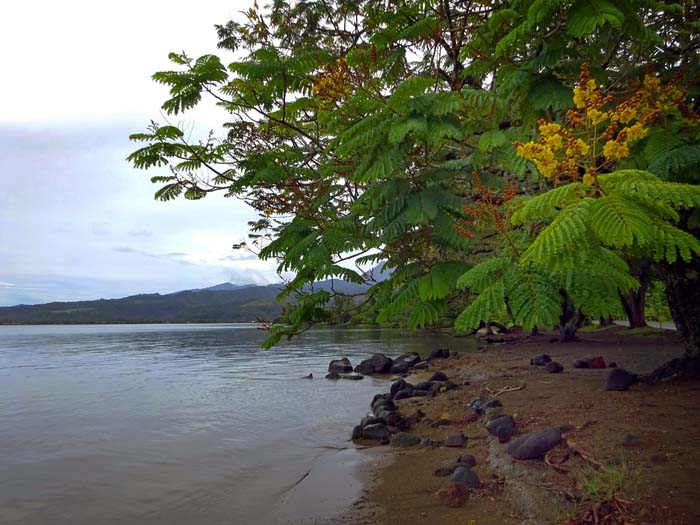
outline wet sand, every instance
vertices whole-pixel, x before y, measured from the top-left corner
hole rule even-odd
[[[700,522],[700,411],[696,410],[700,392],[699,382],[679,382],[652,386],[635,384],[626,392],[608,392],[603,389],[610,369],[575,369],[571,365],[574,359],[600,355],[634,372],[643,373],[682,353],[682,346],[676,334],[668,333],[631,336],[616,328],[581,334],[581,342],[551,345],[546,335],[511,344],[485,346],[484,350],[432,363],[431,371],[442,370],[461,387],[432,399],[414,398],[398,401],[402,415],[409,416],[420,409],[434,420],[444,416],[457,422],[450,426],[434,428],[419,422],[410,432],[440,440],[460,429],[469,437],[467,449],[431,448],[392,449],[386,446],[375,448],[393,459],[374,471],[376,482],[369,484],[369,504],[375,506],[372,522],[359,515],[355,523],[403,524],[412,523],[483,525],[555,525],[581,516],[590,504],[583,495],[581,481],[590,475],[590,465],[578,456],[565,464],[570,471],[563,474],[545,465],[542,460],[512,461],[502,446],[487,433],[481,421],[468,422],[470,398],[482,394],[487,395],[501,388],[524,385],[524,389],[499,395],[505,413],[515,416],[520,434],[548,426],[570,424],[576,428],[571,437],[601,462],[624,459],[630,469],[620,496],[630,501],[628,521],[639,525],[693,525]],[[448,478],[433,475],[433,469],[465,452],[473,454],[477,460],[476,471],[485,487],[471,492],[464,507],[446,508],[434,494],[448,483]],[[555,375],[528,364],[531,357],[545,352],[565,366],[564,372]],[[426,376],[410,375],[406,379],[414,384]],[[624,445],[627,436],[632,436],[633,445]]]

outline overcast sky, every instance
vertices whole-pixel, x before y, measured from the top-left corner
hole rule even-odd
[[[152,198],[156,187],[147,180],[157,172],[134,170],[124,159],[137,145],[128,141],[128,134],[143,130],[150,119],[160,120],[159,106],[167,97],[167,89],[152,82],[151,73],[170,67],[166,54],[183,50],[193,56],[217,51],[214,25],[237,17],[252,2],[240,1],[122,0],[118,2],[28,0],[21,2],[4,2],[0,22],[0,45],[3,50],[3,78],[0,89],[0,306],[51,301],[122,297],[136,293],[167,292],[228,282],[275,282],[274,263],[257,261],[247,253],[231,251],[231,245],[244,239],[247,221],[256,217],[243,203],[214,195],[197,202],[184,201],[158,202]],[[218,113],[211,107],[183,117],[200,132],[217,125]]]

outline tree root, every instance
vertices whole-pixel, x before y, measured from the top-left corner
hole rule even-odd
[[[700,355],[688,355],[674,359],[662,365],[652,372],[639,377],[638,381],[642,383],[651,384],[656,384],[678,379],[700,379]]]

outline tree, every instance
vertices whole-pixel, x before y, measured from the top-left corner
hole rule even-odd
[[[392,272],[389,279],[373,284],[366,296],[381,322],[401,321],[415,327],[450,323],[459,313],[458,329],[493,320],[561,326],[563,340],[572,337],[582,316],[607,314],[620,307],[620,295],[640,289],[624,259],[638,249],[664,267],[667,275],[670,309],[687,320],[696,319],[692,298],[682,295],[690,274],[683,265],[696,265],[694,186],[675,187],[671,182],[696,183],[700,139],[690,117],[670,116],[646,125],[608,136],[603,155],[578,151],[595,170],[561,185],[540,139],[557,141],[568,111],[577,105],[574,88],[582,63],[590,65],[590,78],[607,89],[600,97],[624,98],[633,83],[644,79],[643,61],[655,66],[667,78],[656,87],[691,85],[698,71],[697,5],[614,0],[578,1],[525,0],[488,4],[451,0],[413,0],[390,6],[380,0],[275,2],[266,10],[251,7],[243,24],[231,22],[217,28],[222,51],[234,54],[229,65],[213,54],[194,59],[182,54],[170,55],[178,69],[153,75],[172,89],[162,109],[172,115],[194,107],[204,96],[214,97],[231,118],[224,134],[192,145],[177,126],[152,124],[148,132],[131,136],[147,144],[129,157],[138,168],[169,166],[171,175],[154,177],[160,198],[201,198],[215,190],[243,199],[261,213],[250,232],[262,258],[277,258],[280,270],[295,274],[283,295],[302,294],[289,313],[290,326],[274,327],[269,345],[326,318],[333,293],[308,291],[307,284],[333,276],[356,282],[368,280],[361,269],[348,266],[348,260],[367,266],[382,261]],[[478,240],[461,234],[454,225],[471,220],[470,205],[480,206],[517,183],[517,194],[494,205],[515,206],[510,227],[481,232]],[[692,349],[695,322],[678,324]],[[678,92],[690,100],[689,115],[697,108],[697,92]],[[620,227],[609,219],[621,210],[626,221]],[[585,258],[572,256],[578,242],[583,244]],[[519,292],[519,283],[530,283],[525,292]],[[656,227],[641,223],[661,219]],[[498,242],[482,244],[485,235]]]

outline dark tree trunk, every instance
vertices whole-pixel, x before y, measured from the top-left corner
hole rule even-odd
[[[636,276],[640,283],[640,288],[635,291],[631,291],[625,294],[620,294],[621,302],[629,323],[629,328],[637,328],[647,326],[645,315],[646,294],[650,281],[650,262],[644,262],[639,269]]]
[[[668,304],[672,317],[677,329],[682,336],[685,344],[686,356],[700,358],[700,258],[696,257],[689,263],[681,260],[665,268],[665,280]]]
[[[612,326],[614,323],[612,316],[609,316],[605,317],[601,316],[599,319],[599,326],[601,327]]]
[[[559,337],[560,342],[569,342],[577,340],[576,334],[577,330],[581,327],[586,317],[578,310],[575,310],[573,305],[570,301],[566,292],[562,291],[562,314],[560,317],[560,339]]]
[[[689,262],[679,260],[672,264],[663,265],[663,273],[670,312],[677,329],[684,341],[685,353],[682,357],[673,360],[663,365],[648,375],[640,379],[645,382],[654,383],[682,377],[689,378],[700,378],[700,257],[696,256]],[[684,228],[697,237],[700,231]]]

